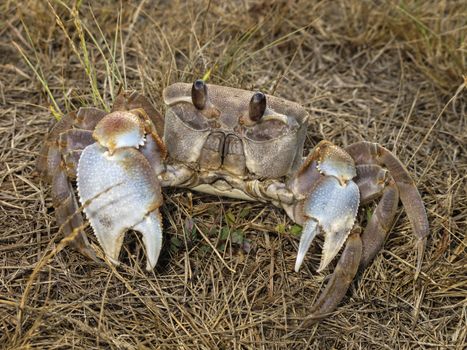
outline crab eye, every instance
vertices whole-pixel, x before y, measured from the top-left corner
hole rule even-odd
[[[259,121],[263,115],[266,109],[266,95],[261,92],[256,92],[252,97],[250,101],[249,108],[249,119],[255,122]]]
[[[192,102],[195,107],[199,110],[201,110],[205,108],[207,101],[207,87],[204,81],[200,79],[198,79],[193,83],[192,88],[191,95],[192,93]]]

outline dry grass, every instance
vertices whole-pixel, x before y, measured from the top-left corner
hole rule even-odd
[[[0,347],[11,349],[36,348],[230,348],[403,349],[426,348],[465,349],[467,340],[467,293],[466,220],[467,216],[466,155],[467,135],[465,90],[459,91],[466,69],[466,1],[380,1],[378,7],[367,1],[275,1],[236,1],[232,2],[134,1],[111,5],[108,1],[68,3],[26,0],[6,1],[0,4]],[[292,272],[298,241],[284,213],[270,206],[171,190],[165,191],[164,221],[166,242],[162,260],[152,275],[142,271],[144,259],[138,237],[128,235],[123,265],[117,269],[96,266],[65,246],[54,220],[49,190],[34,174],[34,159],[52,117],[86,104],[108,107],[120,86],[141,90],[162,110],[161,93],[164,86],[177,81],[192,81],[211,70],[210,82],[245,88],[255,88],[302,103],[314,117],[307,144],[326,138],[342,146],[361,139],[379,142],[393,150],[408,166],[419,187],[428,210],[431,231],[421,277],[414,282],[415,245],[406,216],[400,215],[382,252],[368,269],[360,274],[335,314],[317,325],[300,327],[329,272],[317,274],[318,244],[299,274]],[[240,235],[251,244],[250,252],[240,249],[233,235]],[[212,252],[200,232],[219,248],[222,259]]]

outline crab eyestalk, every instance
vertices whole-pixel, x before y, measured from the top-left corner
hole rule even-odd
[[[264,93],[260,92],[256,92],[252,97],[250,101],[249,108],[249,119],[254,122],[258,122],[263,116],[265,112],[266,108],[266,97]]]
[[[199,110],[201,110],[205,108],[207,104],[207,86],[203,80],[199,79],[193,83],[191,92],[193,105]]]
[[[244,119],[243,122],[251,126],[263,121],[263,122],[275,120],[287,125],[289,124],[287,116],[283,114],[275,112],[275,111],[267,107],[267,99],[265,94],[261,92],[255,92],[250,100],[248,114],[248,118]]]

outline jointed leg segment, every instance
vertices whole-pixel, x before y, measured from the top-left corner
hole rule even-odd
[[[417,238],[417,256],[416,277],[420,271],[424,253],[427,237],[429,233],[429,226],[425,207],[416,186],[405,167],[390,151],[378,144],[362,141],[349,146],[345,149],[352,157],[355,161],[357,165],[364,164],[376,164],[386,168],[394,181],[399,193],[401,201],[413,228],[413,231]]]
[[[37,160],[37,170],[43,178],[52,183],[52,198],[58,225],[62,229],[65,236],[72,234],[75,229],[81,230],[73,242],[74,247],[83,254],[95,261],[99,261],[91,248],[85,234],[82,230],[83,224],[83,220],[82,215],[79,211],[79,206],[70,182],[76,175],[76,171],[77,161],[83,149],[89,144],[94,142],[90,136],[92,129],[106,113],[94,108],[82,108],[76,113],[69,113],[54,125],[48,134],[43,147]]]

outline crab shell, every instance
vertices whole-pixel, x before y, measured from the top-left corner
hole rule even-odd
[[[249,103],[253,93],[249,91],[219,86],[208,85],[208,99],[206,108],[199,110],[192,104],[191,84],[177,83],[166,88],[164,92],[164,101],[168,107],[165,118],[164,141],[170,157],[174,161],[192,165],[206,171],[227,172],[243,178],[280,178],[296,171],[302,162],[303,149],[308,123],[308,113],[298,104],[271,96],[266,96],[267,108],[259,122],[248,124]]]

